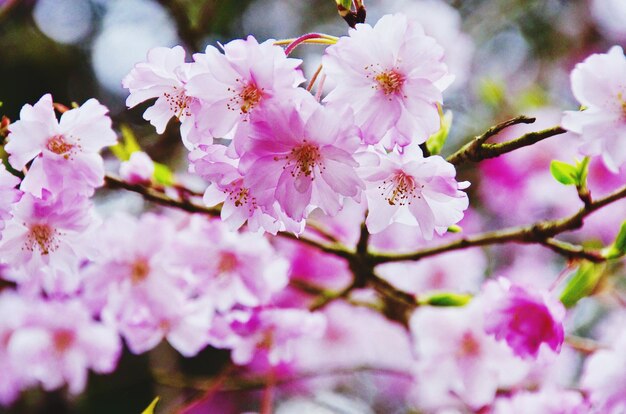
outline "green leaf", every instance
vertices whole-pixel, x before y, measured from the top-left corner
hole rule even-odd
[[[453,115],[451,111],[448,111],[444,114],[440,105],[438,107],[440,118],[440,127],[439,131],[429,137],[426,143],[427,148],[431,154],[435,155],[440,153],[448,137],[453,119]]]
[[[156,406],[160,399],[160,397],[156,397],[151,403],[142,413],[143,414],[154,414],[154,413]]]
[[[563,290],[560,299],[567,309],[573,307],[579,300],[592,294],[601,279],[603,275],[604,267],[602,264],[596,264],[589,262],[582,262],[575,274],[571,278]]]
[[[122,143],[116,143],[118,144],[109,147],[109,149],[113,154],[113,155],[121,161],[126,161],[130,158],[130,154],[126,151],[126,149]]]
[[[590,159],[590,157],[586,157],[581,161],[576,160],[577,176],[577,187],[586,188],[587,179],[588,175],[588,170]]]
[[[122,124],[120,128],[124,142],[124,145],[129,155],[137,151],[141,151],[141,147],[139,145],[134,133],[131,128],[126,125],[127,124]]]
[[[335,0],[338,8],[341,8],[346,10],[350,10],[352,5],[352,0]]]
[[[154,173],[153,177],[156,182],[165,186],[169,186],[174,185],[175,181],[173,173],[168,166],[160,163],[154,162]]]
[[[418,301],[420,305],[427,305],[441,307],[455,307],[464,306],[471,301],[472,295],[468,294],[464,294],[445,292],[436,292],[438,293],[433,293],[425,297],[419,299]]]
[[[447,231],[451,233],[459,233],[463,231],[462,227],[457,225],[452,225],[448,227]]]
[[[553,177],[559,182],[565,185],[576,185],[578,181],[578,171],[576,167],[561,161],[553,160],[550,165],[550,170]]]
[[[504,101],[506,94],[506,87],[503,81],[494,79],[486,78],[480,81],[479,87],[478,94],[481,100],[486,104],[494,108],[499,107]]]
[[[615,240],[604,255],[608,259],[616,259],[626,255],[626,221],[624,221],[621,226],[620,230]]]

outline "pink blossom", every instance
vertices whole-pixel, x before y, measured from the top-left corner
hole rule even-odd
[[[15,169],[22,170],[28,162],[34,160],[19,188],[40,197],[44,188],[55,194],[65,188],[72,188],[74,192],[91,195],[96,187],[102,186],[104,179],[103,161],[98,152],[104,147],[113,145],[116,141],[116,134],[111,128],[111,119],[106,115],[109,110],[94,99],[90,99],[80,107],[65,111],[58,122],[55,116],[51,94],[46,94],[33,106],[25,104],[20,113],[20,120],[9,125],[9,141],[4,149],[10,154],[9,161]]]
[[[566,111],[562,123],[564,128],[580,135],[584,143],[580,149],[586,155],[601,155],[604,162],[609,169],[615,173],[626,163],[626,106],[626,58],[621,47],[615,45],[605,54],[594,54],[590,56],[581,63],[577,64],[571,75],[572,90],[576,99],[587,108],[583,111]]]
[[[247,222],[248,230],[255,231],[262,229],[270,233],[275,234],[280,230],[288,229],[296,233],[301,232],[301,224],[287,218],[280,220],[284,215],[279,213],[279,207],[276,202],[270,210],[270,214],[266,213],[258,203],[255,195],[252,190],[244,185],[243,176],[239,169],[239,159],[232,158],[227,154],[228,148],[221,145],[213,145],[207,146],[201,145],[189,154],[191,164],[190,171],[201,176],[211,183],[205,191],[203,198],[204,203],[211,207],[223,203],[221,210],[221,219],[234,231]]]
[[[25,379],[41,383],[46,391],[57,389],[66,384],[72,394],[80,393],[86,387],[88,368],[98,373],[109,373],[114,370],[121,351],[121,341],[113,329],[99,322],[94,321],[85,307],[75,300],[63,302],[39,300],[29,305],[29,310],[22,326],[16,329],[10,337],[8,344],[8,352],[13,360],[20,368]]]
[[[25,367],[19,367],[8,351],[8,346],[14,332],[21,326],[22,326],[30,304],[23,296],[18,294],[14,291],[0,291],[0,372],[3,372],[0,376],[0,405],[8,405],[15,401],[22,389],[30,385],[31,381],[26,380],[24,373]]]
[[[41,289],[50,294],[75,292],[79,288],[80,282],[78,267],[81,261],[90,257],[93,253],[90,232],[96,222],[89,200],[68,190],[55,196],[44,190],[42,199],[27,193],[14,206],[12,220],[8,221],[0,246],[3,262],[9,265],[10,269],[5,276],[30,290],[37,290]]]
[[[319,313],[313,313],[299,309],[280,309],[266,309],[251,313],[247,320],[234,321],[231,328],[239,338],[233,345],[231,357],[234,362],[239,365],[245,365],[251,362],[255,358],[261,358],[268,361],[270,365],[277,365],[282,362],[289,362],[293,357],[293,351],[294,343],[304,337],[314,337],[323,335],[326,325],[326,321],[323,315]]]
[[[559,352],[564,339],[564,332],[563,321],[565,314],[565,309],[559,301],[551,298],[548,293],[537,290],[533,291],[520,285],[512,285],[507,279],[500,278],[495,282],[485,284],[485,293],[487,304],[485,320],[485,332],[494,335],[497,340],[505,340],[517,356],[537,358],[541,344],[545,344],[555,352]]]
[[[150,182],[154,173],[155,164],[146,152],[136,151],[130,155],[130,159],[121,163],[119,172],[122,179],[127,182],[133,184],[145,184]]]
[[[227,311],[236,306],[253,307],[267,304],[274,294],[284,289],[288,282],[288,263],[272,246],[262,234],[246,232],[232,232],[218,220],[209,221],[200,217],[193,217],[187,228],[179,232],[172,246],[172,250],[176,257],[175,261],[180,267],[188,266],[193,276],[194,295],[200,295],[208,299],[218,311]],[[197,242],[203,239],[213,247],[207,250],[207,244]]]
[[[327,76],[337,85],[323,101],[333,105],[346,105],[354,110],[356,124],[361,128],[366,143],[375,144],[382,140],[390,150],[396,143],[403,147],[413,142],[422,143],[441,126],[436,104],[442,103],[442,92],[449,82],[446,66],[442,63],[443,50],[434,39],[425,35],[422,26],[400,14],[383,16],[373,28],[367,24],[359,24],[349,32],[349,37],[341,37],[337,44],[327,48],[323,63]]]
[[[469,406],[475,411],[495,400],[497,390],[515,386],[525,378],[529,367],[523,361],[515,357],[509,348],[484,332],[483,319],[484,306],[479,298],[474,298],[470,304],[464,307],[448,308],[423,307],[417,309],[410,319],[410,329],[414,340],[417,362],[415,366],[416,384],[412,397],[418,408],[430,412],[445,408],[462,408]]]
[[[368,229],[371,233],[379,233],[395,222],[419,227],[424,239],[431,240],[435,231],[441,235],[446,232],[448,227],[462,219],[464,210],[468,207],[468,197],[462,190],[469,186],[469,182],[457,182],[454,178],[456,174],[455,167],[439,156],[423,157],[422,152],[416,144],[405,148],[402,154],[396,151],[386,154],[380,154],[380,165],[368,166],[362,173],[367,183],[366,193],[369,211],[366,221]]]
[[[340,114],[327,108],[316,105],[311,113],[304,109],[298,110],[292,106],[275,106],[264,110],[252,119],[252,126],[242,163],[250,166],[245,168],[244,185],[256,194],[257,202],[267,210],[271,210],[275,199],[286,215],[296,221],[302,220],[317,206],[327,214],[334,215],[340,210],[345,197],[359,200],[364,184],[356,174],[357,162],[353,156],[359,148],[360,142],[352,123],[351,113],[347,112]]]
[[[273,101],[282,101],[290,99],[299,93],[305,93],[304,89],[298,91],[297,86],[304,81],[301,71],[297,69],[301,62],[297,59],[287,58],[282,48],[273,45],[273,39],[259,44],[253,36],[248,36],[246,40],[234,40],[222,46],[223,54],[215,47],[208,46],[204,54],[195,54],[194,59],[198,68],[198,74],[191,78],[187,85],[188,94],[201,99],[207,117],[210,121],[209,130],[214,137],[224,137],[238,124],[249,119],[251,114],[264,107],[266,103]]]
[[[102,246],[101,253],[84,271],[84,298],[94,312],[99,313],[105,321],[116,327],[133,353],[141,353],[152,349],[165,338],[173,347],[186,356],[194,355],[206,346],[213,313],[213,305],[204,298],[197,297],[191,287],[194,283],[190,269],[178,263],[173,247],[176,230],[173,222],[166,217],[147,214],[138,220],[126,215],[113,216],[100,230],[99,239]]]
[[[0,164],[0,241],[2,238],[2,232],[5,227],[5,221],[9,219],[12,215],[11,210],[11,206],[21,198],[22,192],[16,189],[20,182],[20,179],[8,172],[3,164]]]
[[[580,393],[575,391],[544,388],[536,392],[522,391],[518,392],[509,398],[498,398],[495,403],[493,409],[492,414],[535,414],[539,413],[544,414],[586,414],[590,412],[588,404],[584,401],[583,397]]]
[[[581,388],[589,393],[589,398],[592,405],[596,410],[595,412],[606,414],[619,414],[625,412],[626,408],[626,355],[624,352],[626,345],[626,334],[622,331],[617,333],[617,337],[608,349],[600,349],[594,353],[586,360],[581,381]],[[613,327],[618,327],[621,325],[613,325]]]
[[[123,80],[123,86],[129,90],[130,94],[125,103],[131,108],[149,99],[157,98],[155,103],[144,112],[144,119],[148,120],[156,129],[159,134],[164,132],[170,119],[175,116],[181,123],[181,133],[184,143],[191,148],[198,142],[212,143],[212,138],[201,129],[198,120],[202,107],[200,100],[189,95],[187,91],[187,82],[194,73],[194,64],[185,62],[185,51],[180,45],[172,48],[161,47],[153,48],[148,52],[146,61],[137,64]]]

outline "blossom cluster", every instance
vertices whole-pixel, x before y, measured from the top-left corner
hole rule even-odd
[[[94,99],[68,109],[54,103],[51,94],[22,109],[19,120],[8,125],[7,166],[0,166],[0,280],[9,287],[0,290],[0,404],[10,405],[24,389],[40,386],[47,392],[65,386],[72,395],[84,390],[89,372],[112,373],[122,353],[145,354],[164,342],[189,359],[208,347],[229,350],[232,363],[273,381],[281,375],[370,366],[402,374],[390,381],[374,373],[368,393],[402,397],[415,409],[426,413],[620,413],[626,410],[624,356],[624,310],[612,312],[609,328],[593,335],[604,345],[582,358],[565,338],[579,323],[556,291],[564,275],[545,265],[554,261],[545,251],[499,248],[503,260],[489,263],[486,252],[476,249],[450,251],[418,261],[374,261],[377,252],[404,253],[445,243],[470,243],[447,230],[458,223],[468,230],[489,226],[488,221],[559,217],[580,199],[559,187],[543,200],[536,189],[544,185],[551,158],[575,155],[576,145],[563,152],[549,141],[518,155],[485,161],[477,194],[488,211],[469,210],[468,181],[458,181],[456,167],[439,155],[431,155],[427,141],[442,128],[443,93],[453,81],[442,46],[416,20],[399,14],[383,16],[374,26],[359,23],[343,38],[317,37],[329,42],[322,59],[323,70],[314,95],[315,78],[306,87],[300,60],[288,56],[303,36],[284,49],[271,40],[259,43],[252,35],[197,53],[187,62],[184,47],[156,48],[124,78],[129,108],[155,99],[143,116],[161,134],[175,117],[188,154],[189,172],[207,181],[202,195],[178,196],[183,207],[197,206],[198,215],[167,208],[134,215],[121,211],[106,214],[96,210],[96,191],[105,184],[105,170],[101,150],[118,142],[107,108]],[[569,132],[560,138],[582,142],[579,151],[592,157],[588,183],[592,191],[624,182],[626,123],[626,57],[617,45],[606,54],[593,54],[572,71],[572,89],[583,110],[563,113],[547,107],[537,113],[538,125],[559,123]],[[122,161],[119,172],[126,185],[164,198],[178,189],[153,186],[157,166],[144,151],[135,151]],[[323,386],[335,389],[364,386],[344,378],[331,378]],[[592,230],[604,235],[611,223],[592,223]],[[384,295],[395,288],[404,294],[397,303]],[[205,412],[228,412],[207,400]],[[416,301],[408,313],[397,305],[408,299]],[[528,131],[509,129],[495,139]],[[510,204],[516,204],[520,217],[511,217]],[[316,384],[301,387],[315,393]],[[366,266],[373,274],[357,274]],[[367,289],[374,279],[379,289]]]

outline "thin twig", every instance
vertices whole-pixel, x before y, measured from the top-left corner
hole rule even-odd
[[[555,235],[568,231],[575,230],[582,227],[584,218],[603,207],[613,202],[626,197],[626,186],[605,197],[597,200],[582,208],[572,216],[556,220],[539,222],[529,226],[517,227],[482,233],[457,240],[443,245],[427,248],[411,253],[397,255],[374,253],[369,253],[369,260],[374,264],[401,261],[412,261],[447,252],[473,247],[502,243],[514,242],[527,244],[532,243],[546,245],[561,254],[572,257],[600,259],[587,251],[578,249],[574,247],[552,239]]]

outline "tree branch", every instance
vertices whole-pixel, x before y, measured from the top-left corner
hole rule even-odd
[[[529,226],[517,227],[479,234],[460,239],[447,244],[423,249],[412,253],[398,255],[374,253],[368,255],[369,261],[375,265],[390,262],[419,260],[423,258],[447,252],[473,247],[502,243],[514,242],[527,244],[536,243],[546,246],[561,254],[571,257],[597,259],[601,257],[592,252],[552,239],[555,235],[568,231],[575,230],[582,227],[584,218],[603,207],[613,202],[626,197],[626,186],[603,198],[599,199],[582,208],[575,214],[569,217],[557,220],[539,222]]]
[[[530,146],[547,138],[565,133],[564,129],[558,126],[534,132],[528,133],[518,138],[506,142],[493,144],[487,144],[486,141],[508,127],[518,124],[530,124],[535,122],[535,118],[531,118],[524,116],[519,116],[489,128],[485,133],[476,137],[470,142],[454,153],[447,157],[447,161],[455,165],[459,165],[467,161],[478,162],[485,159],[494,158],[504,154],[526,146]]]

